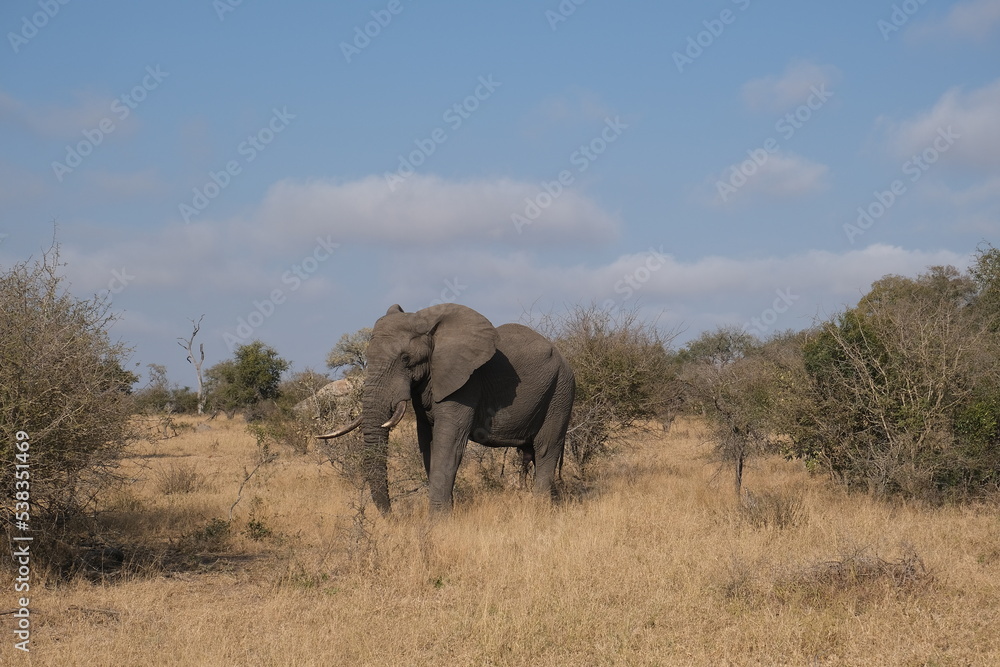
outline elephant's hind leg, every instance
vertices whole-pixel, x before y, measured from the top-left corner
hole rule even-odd
[[[533,492],[538,495],[545,495],[554,498],[556,494],[555,477],[560,458],[558,454],[549,453],[548,455],[542,458],[536,458],[535,465],[535,476]]]
[[[556,494],[555,481],[556,472],[562,458],[565,439],[565,426],[562,420],[555,420],[550,418],[536,437],[534,452],[535,474],[533,492],[538,495],[545,495],[554,498]]]
[[[535,479],[533,491],[539,495],[545,494],[554,499],[556,495],[555,479],[557,471],[562,463],[567,429],[571,414],[574,392],[572,375],[560,377],[544,422],[534,440],[535,464]]]
[[[531,445],[526,445],[518,448],[522,457],[519,476],[520,488],[527,488],[527,481],[530,469],[535,460],[535,456],[534,447]]]

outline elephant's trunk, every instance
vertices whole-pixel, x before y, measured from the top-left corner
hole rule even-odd
[[[362,469],[364,477],[369,486],[374,503],[383,514],[388,514],[390,510],[390,500],[388,486],[387,455],[388,451],[388,429],[374,424],[363,427],[364,441],[364,449],[362,457]]]
[[[381,397],[371,395],[376,392],[366,392],[362,406],[362,420],[361,425],[364,443],[364,451],[362,457],[362,467],[364,476],[370,488],[373,501],[384,515],[390,512],[390,500],[388,486],[388,435],[390,428],[398,422],[405,407],[405,400],[395,405]]]
[[[361,426],[363,434],[364,446],[361,459],[363,476],[370,488],[374,502],[383,514],[387,514],[390,510],[387,467],[388,431],[399,423],[405,411],[406,401],[399,401],[389,419],[382,422],[382,417],[387,411],[384,407],[376,407],[375,402],[365,401],[362,414],[351,424],[325,434],[315,437],[326,440],[340,437]]]

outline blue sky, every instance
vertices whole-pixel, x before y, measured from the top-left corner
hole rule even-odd
[[[593,301],[617,308],[637,307],[683,341],[719,325],[746,326],[760,335],[805,326],[854,302],[886,273],[913,275],[934,264],[966,265],[978,242],[995,242],[1000,225],[1000,0],[809,3],[721,0],[679,3],[586,1],[485,3],[193,1],[148,3],[17,0],[0,8],[0,265],[9,266],[47,248],[56,220],[66,274],[76,295],[107,294],[120,317],[112,335],[136,347],[132,362],[167,364],[172,381],[192,385],[193,377],[175,340],[190,333],[189,319],[205,314],[201,335],[209,365],[230,357],[233,344],[259,337],[300,369],[318,368],[340,335],[371,324],[394,302],[411,311],[444,299],[474,306],[497,324]]]

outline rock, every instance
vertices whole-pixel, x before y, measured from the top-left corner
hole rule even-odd
[[[313,396],[303,400],[294,406],[293,410],[298,413],[310,415],[314,418],[320,418],[329,410],[330,406],[340,398],[350,394],[353,390],[353,384],[351,380],[341,379],[330,382],[319,389]]]

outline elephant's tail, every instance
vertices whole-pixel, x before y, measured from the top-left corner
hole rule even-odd
[[[556,479],[561,485],[562,481],[562,469],[564,460],[565,450],[565,442],[564,445],[560,450],[560,455],[557,463],[556,470]]]

